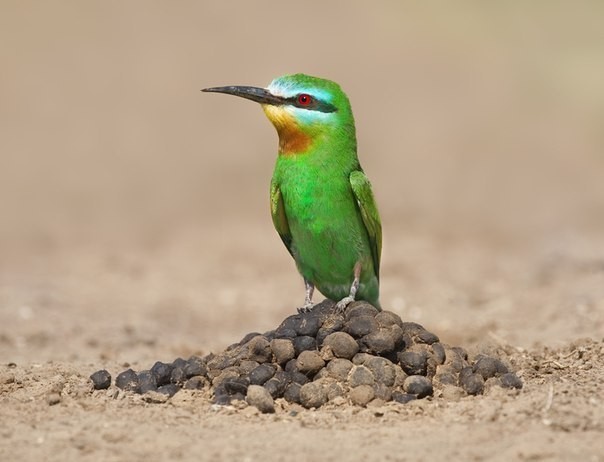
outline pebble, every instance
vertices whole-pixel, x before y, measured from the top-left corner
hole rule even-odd
[[[440,365],[444,364],[446,356],[445,353],[445,349],[441,343],[437,342],[436,342],[431,345],[431,349],[433,354],[433,358],[434,358],[437,365]]]
[[[295,349],[292,340],[283,338],[275,338],[270,343],[270,347],[275,357],[276,362],[281,365],[285,364],[287,362],[295,357]]]
[[[364,363],[364,365],[373,375],[377,383],[381,383],[389,387],[394,385],[396,377],[396,372],[394,364],[386,358],[370,356]]]
[[[187,362],[183,369],[186,379],[190,378],[194,376],[199,376],[207,374],[207,369],[204,362],[200,357],[192,356]]]
[[[156,391],[157,387],[156,377],[149,371],[142,371],[138,373],[139,390],[138,391],[143,394],[150,391]]]
[[[167,384],[161,386],[157,388],[157,393],[163,394],[169,397],[171,397],[175,395],[180,389],[179,385],[173,384]]]
[[[302,351],[311,350],[317,350],[317,342],[314,337],[308,336],[298,336],[293,339],[293,344],[294,348],[295,356],[298,356]]]
[[[484,379],[480,374],[472,372],[472,367],[465,367],[460,373],[459,379],[459,383],[466,393],[470,395],[477,395],[482,393],[484,389]]]
[[[184,389],[193,390],[198,390],[202,389],[206,386],[207,382],[205,378],[201,376],[195,376],[186,381],[183,387]]]
[[[350,399],[353,404],[360,406],[366,406],[369,402],[375,398],[375,392],[372,386],[368,385],[361,385],[354,388],[350,391]]]
[[[302,336],[312,336],[314,337],[317,333],[321,326],[321,321],[319,317],[311,312],[301,315],[293,325],[293,329],[295,330],[297,335]]]
[[[139,380],[136,372],[130,368],[125,371],[121,373],[116,377],[115,384],[117,387],[125,391],[139,392]]]
[[[327,363],[326,369],[331,377],[341,382],[345,382],[353,366],[353,364],[350,360],[341,358],[336,358]]]
[[[520,378],[513,372],[509,372],[504,374],[500,377],[502,388],[510,388],[521,389],[523,388],[523,384]]]
[[[321,381],[314,382],[310,382],[301,386],[300,391],[300,404],[307,408],[317,408],[321,406],[326,403],[328,399],[327,392]]]
[[[275,374],[275,376],[267,381],[263,386],[269,393],[273,398],[277,398],[282,396],[285,391],[291,380],[290,376],[286,372],[280,371]]]
[[[504,365],[502,361],[498,359],[486,356],[480,356],[476,361],[473,366],[473,372],[478,373],[482,376],[484,380],[504,374],[508,372],[508,368]]]
[[[250,384],[257,385],[262,385],[271,378],[272,378],[277,370],[276,366],[272,364],[265,363],[258,366],[253,370],[249,374],[249,378]]]
[[[296,361],[296,367],[298,371],[306,374],[311,376],[315,374],[322,368],[325,366],[325,361],[321,357],[318,352],[312,351],[303,351],[298,357]]]
[[[350,335],[355,338],[360,338],[366,335],[379,329],[379,324],[374,316],[366,315],[357,316],[350,319],[345,323],[344,327],[344,331]]]
[[[345,332],[334,332],[326,337],[323,343],[324,346],[330,347],[335,357],[339,358],[350,359],[359,351],[359,346],[352,336]]]
[[[295,403],[300,404],[300,390],[302,385],[298,383],[292,382],[287,387],[285,391],[283,396],[287,401],[291,403]]]
[[[402,368],[406,374],[411,375],[426,375],[427,369],[427,364],[428,356],[423,352],[408,351],[405,351],[398,353],[397,358]]]
[[[365,336],[360,341],[367,347],[368,353],[373,353],[378,355],[382,355],[393,351],[395,347],[395,338],[393,335],[391,330],[382,328]]]
[[[413,375],[406,378],[403,385],[403,390],[410,394],[415,395],[420,399],[433,394],[433,386],[431,381],[423,376],[417,375]]]
[[[369,369],[363,365],[358,366],[354,366],[350,372],[348,380],[351,387],[357,387],[361,385],[372,385],[375,383],[375,379],[373,375]]]
[[[363,301],[357,301],[350,304],[347,308],[345,315],[345,320],[347,321],[353,318],[358,316],[367,315],[375,317],[379,312],[379,310],[367,302]]]
[[[269,362],[272,357],[272,352],[269,341],[265,337],[261,336],[256,336],[247,343],[248,351],[248,359],[262,363]]]
[[[375,318],[378,323],[380,327],[389,327],[393,325],[397,325],[402,328],[403,323],[402,319],[394,313],[389,311],[382,311],[375,316]]]
[[[164,385],[171,382],[170,381],[173,368],[173,365],[157,361],[150,370],[153,375],[155,376],[156,382],[158,386]]]
[[[247,390],[246,400],[248,404],[257,408],[260,412],[265,413],[275,413],[275,407],[273,398],[270,394],[264,387],[257,385],[250,385]]]
[[[111,384],[111,377],[110,373],[106,370],[100,370],[93,373],[90,377],[93,384],[94,389],[97,390],[108,389]]]

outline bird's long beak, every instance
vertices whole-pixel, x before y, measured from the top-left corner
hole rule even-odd
[[[247,86],[226,86],[222,87],[215,87],[202,89],[203,92],[210,92],[223,93],[241,97],[247,99],[263,104],[272,105],[280,105],[284,104],[284,100],[280,97],[273,95],[267,90],[262,88]]]

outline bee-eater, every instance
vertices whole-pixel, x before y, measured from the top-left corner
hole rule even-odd
[[[330,299],[337,301],[337,309],[343,311],[347,305],[356,299],[366,300],[379,309],[379,272],[382,238],[381,223],[369,180],[363,171],[358,160],[354,119],[348,97],[335,82],[302,74],[277,77],[266,89],[246,86],[231,86],[208,88],[202,91],[231,94],[260,103],[266,115],[276,128],[279,138],[279,150],[270,189],[270,206],[273,224],[296,264],[298,270],[304,279],[306,290],[304,305],[297,310],[305,313],[313,308],[312,298],[315,286]]]

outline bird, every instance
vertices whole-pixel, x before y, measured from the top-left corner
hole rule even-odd
[[[382,241],[382,226],[371,184],[358,161],[355,123],[349,99],[337,82],[299,73],[277,77],[265,88],[246,86],[227,86],[206,88],[201,91],[233,95],[259,103],[276,130],[279,138],[277,159],[270,185],[270,208],[273,224],[283,243],[294,260],[305,285],[304,303],[297,311],[301,313],[311,312],[315,305],[312,300],[315,288],[328,298],[336,302],[336,309],[343,313],[352,301],[365,300],[381,311],[379,296],[379,278]]]

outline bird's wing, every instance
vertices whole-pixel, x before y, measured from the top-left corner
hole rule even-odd
[[[271,214],[274,226],[277,232],[280,236],[287,249],[293,258],[292,245],[292,239],[285,211],[283,200],[279,186],[274,180],[271,184],[270,199]]]
[[[363,171],[353,171],[349,178],[362,218],[364,224],[368,234],[376,276],[379,278],[379,273],[382,243],[382,230],[381,223],[375,200],[372,191],[370,182]]]

